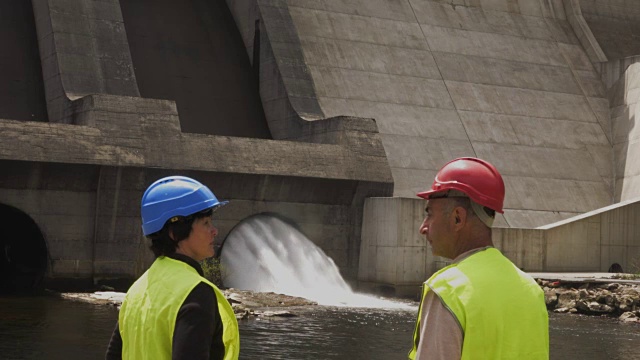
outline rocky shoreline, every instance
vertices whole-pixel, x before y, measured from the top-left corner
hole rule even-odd
[[[226,298],[232,306],[237,319],[245,319],[259,317],[293,317],[298,315],[285,308],[312,306],[317,305],[317,303],[303,298],[268,292],[256,292],[243,290],[239,290],[231,288],[222,290]],[[124,299],[125,293],[112,291],[99,291],[91,293],[59,293],[60,298],[91,303],[99,305],[104,305],[113,306],[119,309]]]
[[[640,285],[636,283],[592,282],[551,281],[538,279],[537,281],[544,291],[545,295],[545,300],[548,310],[558,313],[566,313],[590,315],[614,317],[625,323],[640,323]]]
[[[640,283],[636,282],[628,283],[604,282],[583,282],[536,279],[538,283],[544,291],[546,304],[549,312],[603,316],[617,318],[622,322],[640,324]],[[231,304],[238,319],[244,319],[260,317],[292,317],[296,315],[292,308],[314,306],[318,303],[302,298],[269,292],[265,293],[241,290],[231,288],[223,290],[224,295]],[[124,298],[125,293],[109,291],[99,291],[92,293],[60,293],[61,298],[103,305],[109,305],[119,308]]]

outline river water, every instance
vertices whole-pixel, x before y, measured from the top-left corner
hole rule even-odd
[[[319,307],[292,310],[300,316],[292,318],[266,318],[240,321],[241,347],[241,359],[314,359],[384,360],[405,359],[412,335],[416,310],[392,310]],[[65,300],[50,296],[0,298],[0,359],[101,359],[103,356],[117,317],[117,310],[112,307]],[[580,359],[584,360],[605,359],[623,360],[640,359],[640,326],[633,324],[620,324],[613,319],[551,313],[550,318],[551,359]]]

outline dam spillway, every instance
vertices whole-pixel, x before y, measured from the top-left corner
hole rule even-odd
[[[494,163],[503,174],[507,188],[506,214],[495,222],[506,233],[539,227],[629,200],[640,195],[637,166],[630,155],[637,151],[635,119],[637,99],[637,5],[604,0],[597,6],[588,1],[388,1],[230,1],[226,3],[195,0],[178,5],[171,2],[78,1],[75,7],[62,0],[10,1],[0,6],[4,26],[13,30],[0,37],[3,52],[0,76],[6,87],[0,93],[0,202],[32,218],[46,242],[48,262],[45,278],[50,281],[69,278],[92,282],[137,276],[150,261],[140,232],[137,208],[143,188],[162,175],[179,174],[197,177],[233,204],[219,217],[221,239],[241,220],[263,211],[284,214],[333,259],[347,279],[357,279],[362,257],[371,265],[380,257],[399,259],[407,266],[381,265],[361,276],[363,281],[416,284],[440,261],[425,254],[426,245],[415,233],[421,214],[409,198],[429,184],[440,165],[457,156],[477,156]],[[586,268],[628,262],[639,246],[636,240],[620,240],[612,255],[567,267]]]

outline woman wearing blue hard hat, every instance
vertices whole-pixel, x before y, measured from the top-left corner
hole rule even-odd
[[[192,178],[179,176],[171,176],[156,181],[146,190],[142,198],[141,209],[143,234],[152,241],[151,249],[157,258],[149,269],[130,287],[121,308],[118,321],[106,354],[106,359],[219,359],[224,360],[239,359],[239,338],[237,321],[230,305],[220,290],[205,278],[198,262],[214,255],[214,241],[217,231],[212,222],[212,213],[229,202],[219,201],[210,189]]]

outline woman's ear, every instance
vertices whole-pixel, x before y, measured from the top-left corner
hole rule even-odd
[[[174,241],[175,241],[175,238],[173,233],[173,229],[169,229],[169,233],[168,234],[171,240]]]

